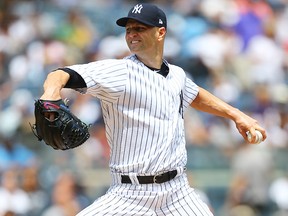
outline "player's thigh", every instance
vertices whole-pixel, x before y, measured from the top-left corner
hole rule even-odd
[[[207,204],[203,202],[199,195],[192,188],[188,187],[183,187],[183,188],[174,193],[172,199],[171,197],[171,202],[167,202],[167,205],[162,207],[161,209],[157,211],[157,216],[164,216],[168,215],[175,216],[213,216],[213,215],[209,208]]]
[[[156,214],[152,212],[149,208],[149,202],[140,197],[135,197],[132,199],[128,197],[122,196],[124,197],[114,194],[109,193],[111,194],[106,194],[98,199],[93,203],[89,206],[76,215],[79,216],[104,216],[102,215],[109,216],[130,216],[134,215],[141,216],[141,215],[146,216],[156,216]]]

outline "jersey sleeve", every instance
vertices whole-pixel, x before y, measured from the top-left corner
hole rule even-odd
[[[81,64],[69,66],[67,67],[77,72],[84,80],[86,84],[87,88],[75,89],[82,93],[86,93],[101,99],[109,101],[113,101],[117,99],[122,93],[125,89],[126,84],[128,75],[127,74],[127,64],[125,60],[100,60],[102,61],[97,61],[86,64]]]
[[[185,80],[185,84],[183,94],[183,105],[185,109],[190,106],[190,105],[194,99],[195,99],[199,92],[199,88],[198,85],[193,82],[190,78],[186,77]]]

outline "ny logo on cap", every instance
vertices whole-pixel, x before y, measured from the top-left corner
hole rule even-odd
[[[134,7],[132,11],[132,13],[136,13],[135,14],[139,13],[140,14],[143,7],[142,4],[138,4],[135,6]]]

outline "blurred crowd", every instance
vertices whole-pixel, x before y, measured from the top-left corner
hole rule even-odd
[[[90,193],[83,182],[95,183],[99,181],[97,176],[82,175],[85,170],[108,169],[109,150],[105,136],[99,101],[87,96],[80,95],[73,90],[65,89],[62,95],[70,100],[71,110],[86,123],[91,124],[91,137],[85,144],[74,150],[57,152],[37,140],[29,125],[34,123],[34,100],[41,96],[43,82],[49,72],[59,67],[109,58],[121,58],[129,54],[124,38],[124,29],[116,26],[114,21],[119,17],[125,15],[132,5],[139,2],[150,2],[158,4],[166,12],[168,20],[168,32],[165,48],[165,57],[169,62],[181,66],[194,81],[220,98],[256,118],[267,131],[268,139],[260,145],[247,145],[231,122],[220,118],[190,110],[186,112],[186,127],[188,158],[188,171],[201,170],[226,170],[230,177],[223,194],[221,202],[207,192],[204,184],[201,189],[217,216],[281,216],[288,215],[288,29],[288,0],[156,0],[152,1],[120,0],[0,0],[0,7],[0,216],[72,216],[93,201],[101,192]]]

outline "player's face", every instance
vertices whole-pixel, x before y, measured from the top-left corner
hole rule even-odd
[[[131,19],[127,22],[126,29],[126,41],[129,48],[131,52],[136,54],[138,53],[147,51],[157,47],[157,43],[156,45],[157,39],[157,27],[153,27],[143,24]]]

